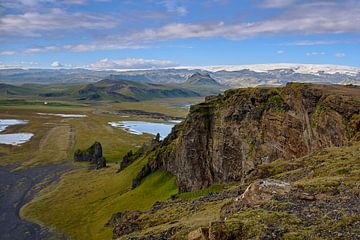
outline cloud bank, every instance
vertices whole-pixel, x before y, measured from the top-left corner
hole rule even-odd
[[[107,58],[104,58],[95,63],[85,67],[96,70],[111,69],[145,69],[160,68],[173,67],[177,65],[174,62],[167,60],[145,59],[141,58],[134,58],[116,59],[112,60]]]

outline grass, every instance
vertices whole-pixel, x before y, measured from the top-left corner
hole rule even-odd
[[[64,232],[73,239],[111,239],[112,228],[104,226],[115,212],[129,210],[145,210],[149,208],[157,201],[165,200],[178,193],[174,175],[164,172],[158,172],[147,176],[138,188],[131,190],[132,181],[146,162],[146,159],[138,160],[120,173],[116,173],[118,165],[114,163],[119,161],[125,153],[140,146],[146,141],[154,137],[150,135],[133,135],[121,129],[111,127],[107,122],[125,120],[155,120],[144,116],[131,116],[127,118],[122,118],[116,115],[116,111],[122,109],[135,109],[149,111],[160,112],[171,116],[184,117],[187,111],[174,105],[199,101],[199,99],[165,99],[132,103],[98,103],[90,105],[76,102],[63,102],[63,104],[45,104],[29,99],[25,99],[21,101],[12,101],[0,106],[0,119],[5,118],[29,120],[28,124],[9,127],[6,133],[25,132],[34,133],[34,137],[28,142],[19,146],[0,145],[0,165],[17,164],[21,168],[25,168],[40,164],[67,161],[72,161],[74,151],[79,148],[84,150],[96,141],[102,142],[104,156],[109,163],[109,167],[98,171],[90,171],[84,168],[72,171],[62,176],[60,182],[44,189],[29,203],[21,209],[21,216],[32,221],[48,226],[56,228]],[[39,115],[38,112],[47,113],[67,113],[86,114],[86,118],[65,118],[49,115]],[[76,164],[83,167],[87,165],[81,164]]]
[[[240,223],[243,227],[243,234],[244,239],[262,239],[268,232],[268,226],[271,226],[279,231],[290,232],[297,229],[301,223],[301,220],[294,215],[287,213],[288,212],[269,211],[262,209],[246,209],[226,220],[229,222],[235,221]]]
[[[294,182],[294,185],[307,191],[314,192],[332,193],[340,191],[344,188],[356,188],[357,181],[360,181],[360,142],[354,142],[352,146],[337,148],[337,147],[325,149],[308,157],[301,158],[290,161],[282,159],[279,159],[271,163],[260,165],[261,173],[264,177],[278,178]]]
[[[104,227],[114,212],[129,210],[145,210],[152,206],[156,201],[164,200],[177,193],[178,190],[175,183],[175,177],[168,173],[164,172],[158,172],[148,176],[138,188],[131,190],[131,181],[146,162],[144,158],[142,161],[138,161],[131,165],[123,171],[117,174],[116,169],[114,165],[106,169],[98,171],[90,171],[83,169],[71,172],[62,177],[61,182],[56,186],[47,189],[31,202],[22,208],[21,215],[27,219],[44,224],[55,227],[63,231],[73,239],[111,239],[112,228]]]
[[[261,239],[276,235],[288,240],[299,239],[329,239],[329,236],[335,236],[334,239],[349,239],[360,231],[357,228],[360,220],[357,209],[358,205],[354,204],[354,209],[347,205],[346,199],[359,195],[360,167],[360,142],[354,142],[352,146],[337,148],[328,148],[309,156],[291,160],[279,159],[275,162],[260,165],[259,178],[273,178],[291,182],[294,187],[311,194],[326,196],[329,200],[324,200],[305,202],[296,198],[274,199],[260,206],[252,207],[243,207],[238,212],[226,217],[224,231],[229,230],[229,236],[234,236],[236,231],[242,239]],[[137,221],[141,225],[141,229],[123,237],[120,239],[129,239],[133,237],[142,237],[150,235],[155,235],[173,228],[177,228],[174,239],[185,239],[189,232],[200,227],[207,227],[211,221],[221,225],[220,212],[222,207],[234,199],[228,198],[215,201],[201,200],[201,196],[233,187],[238,189],[240,186],[216,186],[190,193],[180,193],[174,196],[176,200],[171,202],[161,209],[143,213]],[[331,210],[336,206],[336,211]],[[336,214],[336,218],[331,214]],[[239,239],[235,237],[230,239]],[[325,207],[325,203],[329,208]]]
[[[148,135],[134,135],[120,129],[112,127],[107,123],[111,121],[130,120],[154,120],[143,116],[131,116],[128,118],[122,118],[116,115],[116,111],[122,109],[134,109],[159,112],[167,114],[171,116],[184,116],[188,110],[172,106],[175,104],[200,101],[195,99],[179,99],[178,103],[175,99],[165,99],[150,101],[131,103],[102,103],[100,102],[89,105],[76,102],[61,101],[54,104],[45,105],[41,102],[29,99],[14,101],[5,100],[12,103],[9,105],[0,105],[0,118],[10,118],[28,120],[29,124],[12,126],[7,129],[6,133],[25,132],[33,133],[34,137],[28,142],[19,146],[0,145],[0,165],[13,164],[19,164],[27,167],[33,165],[52,162],[57,162],[67,160],[71,160],[76,148],[85,149],[92,145],[96,140],[102,144],[104,155],[108,162],[113,162],[120,161],[123,155],[127,153],[129,149],[135,149],[154,136]],[[84,118],[64,118],[48,115],[39,115],[36,113],[69,113],[84,114],[88,116]]]
[[[180,193],[174,196],[176,198],[184,200],[189,200],[198,198],[202,196],[205,196],[212,193],[216,193],[221,191],[223,190],[225,186],[223,185],[211,185],[213,186],[196,191],[190,192],[186,192]]]

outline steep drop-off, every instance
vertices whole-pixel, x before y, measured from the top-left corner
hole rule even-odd
[[[193,191],[217,183],[241,182],[252,176],[256,171],[258,165],[271,162],[280,158],[290,161],[301,156],[305,156],[325,147],[335,147],[347,145],[351,140],[360,140],[360,87],[352,86],[322,85],[292,83],[280,88],[255,88],[228,90],[222,95],[207,97],[205,102],[191,107],[189,115],[181,124],[175,126],[171,134],[157,147],[150,153],[148,167],[153,171],[161,169],[169,171],[176,176],[179,188],[183,191]]]

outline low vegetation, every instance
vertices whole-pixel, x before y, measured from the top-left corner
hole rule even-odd
[[[29,132],[34,133],[34,137],[28,142],[19,146],[0,145],[1,165],[16,164],[18,170],[36,165],[67,161],[78,168],[62,176],[59,183],[50,186],[38,193],[36,197],[21,210],[21,214],[24,218],[49,227],[54,227],[74,239],[111,239],[112,226],[105,227],[113,214],[119,211],[132,210],[145,210],[149,208],[157,201],[163,201],[178,193],[174,176],[165,172],[159,172],[151,174],[142,181],[140,186],[131,191],[132,181],[145,164],[147,160],[138,161],[117,174],[119,160],[131,149],[136,149],[154,137],[150,135],[133,135],[121,129],[111,127],[107,122],[126,120],[141,120],[160,121],[149,116],[130,115],[125,118],[117,114],[118,109],[136,109],[157,112],[176,117],[184,117],[188,109],[177,107],[194,102],[198,102],[200,98],[188,99],[164,99],[141,102],[121,103],[105,103],[89,104],[70,101],[65,101],[60,104],[53,102],[35,102],[30,98],[19,101],[13,101],[3,100],[8,103],[0,106],[0,118],[29,120],[28,124],[11,126],[7,129],[5,133],[20,132]],[[76,149],[86,149],[96,141],[102,142],[104,156],[109,163],[107,168],[99,170],[88,170],[87,164],[73,162],[73,154]],[[41,115],[37,113],[63,113],[82,114],[87,116],[82,118],[64,118],[52,115]]]
[[[185,239],[188,233],[200,227],[215,229],[222,225],[221,230],[225,235],[227,231],[238,239],[262,239],[276,236],[282,239],[352,239],[360,234],[360,220],[359,216],[360,210],[359,200],[360,192],[360,161],[360,142],[355,142],[352,146],[340,148],[328,148],[310,156],[290,161],[280,159],[271,163],[260,165],[255,178],[270,178],[290,182],[294,188],[288,196],[280,197],[255,206],[244,206],[238,211],[224,219],[222,215],[223,208],[241,194],[252,180],[244,184],[219,186],[215,185],[209,188],[198,191],[178,194],[168,201],[154,205],[150,210],[143,212],[135,218],[130,218],[130,222],[139,226],[138,230],[122,235],[119,239],[139,238],[151,235],[157,237],[165,236],[170,232],[175,239]],[[304,197],[300,194],[306,192],[305,196],[317,196],[312,199]]]

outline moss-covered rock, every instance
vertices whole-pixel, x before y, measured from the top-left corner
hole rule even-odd
[[[75,151],[74,156],[74,161],[81,162],[88,162],[92,164],[95,164],[97,169],[99,169],[105,167],[106,167],[106,161],[102,153],[102,147],[100,143],[99,142],[95,142],[94,144],[87,149],[85,150],[81,150],[79,149]]]

